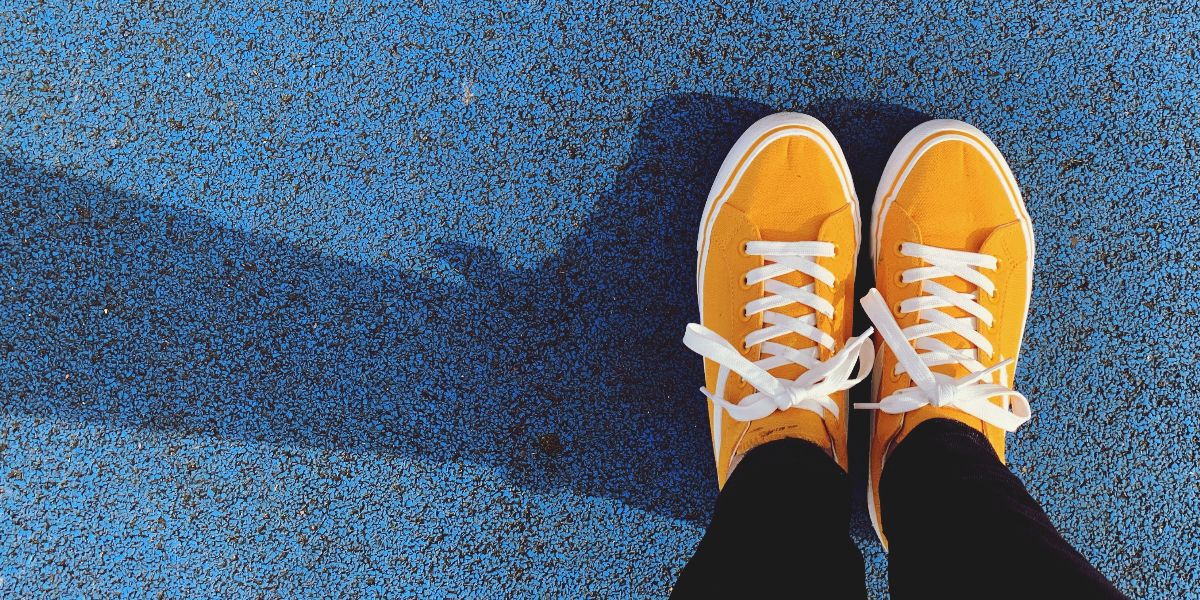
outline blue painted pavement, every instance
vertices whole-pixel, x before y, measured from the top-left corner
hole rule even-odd
[[[7,597],[662,597],[701,536],[716,493],[696,359],[678,341],[694,311],[692,237],[707,188],[728,145],[754,119],[777,110],[803,110],[827,122],[845,146],[862,198],[869,198],[890,148],[910,127],[933,116],[964,119],[988,132],[1007,155],[1027,196],[1038,239],[1036,286],[1018,387],[1034,400],[1035,419],[1012,438],[1011,463],[1068,538],[1130,595],[1147,598],[1200,597],[1200,346],[1195,333],[1200,301],[1198,4],[942,2],[934,8],[855,0],[819,8],[801,3],[537,2],[0,2],[0,595]],[[860,475],[854,536],[866,551],[872,595],[886,595],[886,563],[865,522]],[[863,463],[861,415],[855,422],[856,464]]]

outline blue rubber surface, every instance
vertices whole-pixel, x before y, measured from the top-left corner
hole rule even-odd
[[[842,2],[819,10],[801,4],[531,3],[227,2],[29,3],[0,0],[0,595],[6,597],[654,597],[664,595],[702,534],[716,492],[697,359],[678,342],[694,312],[694,235],[705,194],[724,152],[746,125],[776,110],[803,110],[827,122],[843,144],[866,202],[892,145],[912,126],[932,117],[962,118],[986,131],[1006,154],[1027,197],[1038,239],[1036,286],[1018,385],[1035,403],[1035,419],[1011,439],[1011,463],[1070,541],[1129,594],[1145,598],[1200,598],[1200,348],[1195,331],[1200,303],[1200,120],[1197,4],[1074,2],[1033,9],[1012,2],[942,3],[930,13],[880,2]],[[866,551],[872,595],[886,596],[886,562],[868,530],[860,477],[855,537]],[[862,465],[862,417],[855,421],[856,464]],[[1020,571],[1019,556],[996,577]]]

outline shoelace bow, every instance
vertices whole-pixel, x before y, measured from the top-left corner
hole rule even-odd
[[[757,241],[746,244],[747,254],[765,257],[766,264],[747,272],[745,283],[749,285],[763,283],[766,295],[747,304],[744,316],[762,313],[764,326],[748,335],[744,341],[743,348],[759,346],[763,358],[757,361],[748,360],[730,343],[707,327],[693,323],[687,326],[683,341],[688,348],[720,366],[715,390],[701,388],[701,392],[738,421],[756,420],[774,412],[796,408],[822,415],[825,410],[839,417],[838,403],[831,397],[837,392],[847,390],[865,379],[873,364],[875,347],[868,342],[871,330],[849,340],[843,349],[824,361],[819,360],[819,346],[797,349],[770,340],[794,332],[833,352],[836,341],[832,336],[816,327],[817,313],[832,319],[835,309],[830,302],[814,293],[814,282],[798,288],[778,279],[793,272],[803,273],[829,286],[835,283],[834,274],[812,259],[820,257],[833,257],[835,250],[833,244],[825,242],[775,242]],[[730,371],[736,373],[757,390],[734,404],[723,398]],[[787,364],[796,364],[807,368],[796,380],[776,377],[769,371]],[[794,303],[810,307],[815,312],[799,317],[791,317],[772,310]],[[859,364],[858,372],[850,378],[855,361]]]
[[[990,295],[996,292],[995,284],[977,268],[997,269],[997,258],[988,255],[940,248],[914,243],[903,243],[900,249],[903,255],[918,258],[928,265],[905,270],[901,276],[904,283],[920,283],[922,294],[901,302],[900,313],[919,312],[919,323],[902,330],[890,308],[876,289],[872,289],[861,301],[862,307],[898,360],[896,374],[907,372],[916,386],[898,390],[877,403],[856,403],[854,408],[877,409],[894,414],[908,412],[925,406],[952,407],[1008,431],[1014,431],[1031,417],[1029,401],[1021,394],[1004,385],[991,382],[993,375],[1013,362],[1011,357],[986,368],[978,359],[980,351],[990,359],[993,349],[990,342],[977,328],[979,322],[991,327],[993,315],[978,303],[980,290]],[[947,277],[957,277],[974,285],[978,290],[970,293],[958,292],[934,280]],[[945,333],[956,333],[975,347],[970,349],[957,349],[933,337]],[[930,367],[958,363],[970,372],[958,378],[931,371]],[[959,308],[969,316],[955,318],[941,310],[948,307]],[[990,401],[997,397],[1005,399],[1001,406]]]

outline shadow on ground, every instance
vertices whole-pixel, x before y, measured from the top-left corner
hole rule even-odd
[[[393,454],[434,461],[466,461],[492,465],[515,485],[613,498],[659,514],[703,522],[715,492],[698,360],[679,343],[685,323],[694,318],[694,232],[710,184],[727,148],[750,123],[774,109],[741,99],[681,93],[659,99],[644,113],[628,161],[585,224],[536,269],[512,270],[490,249],[447,244],[427,249],[456,268],[465,284],[335,258],[289,241],[221,228],[204,216],[9,159],[0,171],[0,201],[5,217],[0,355],[4,356],[0,403],[6,413],[109,422],[119,426]],[[833,98],[800,109],[824,120],[839,137],[850,163],[866,208],[892,144],[926,116],[899,107]],[[864,431],[855,432],[857,460],[862,458]],[[859,293],[871,284],[864,261]]]

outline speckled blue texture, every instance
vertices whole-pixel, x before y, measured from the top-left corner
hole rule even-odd
[[[1070,541],[1132,596],[1147,598],[1200,598],[1200,371],[1196,324],[1200,303],[1199,8],[1196,3],[940,3],[932,13],[883,2],[682,6],[667,2],[478,3],[280,2],[1,2],[0,21],[0,595],[6,597],[427,597],[480,596],[652,597],[664,595],[703,532],[716,493],[697,360],[678,341],[693,314],[694,231],[708,186],[725,151],[745,125],[774,110],[803,110],[825,121],[843,142],[862,197],[868,201],[891,146],[912,126],[932,116],[966,119],[994,137],[1024,188],[1038,237],[1036,286],[1018,386],[1035,402],[1035,419],[1012,438],[1011,463]],[[886,596],[885,562],[860,509],[853,532],[866,551],[872,595]],[[861,466],[865,433],[856,419],[854,461]]]

